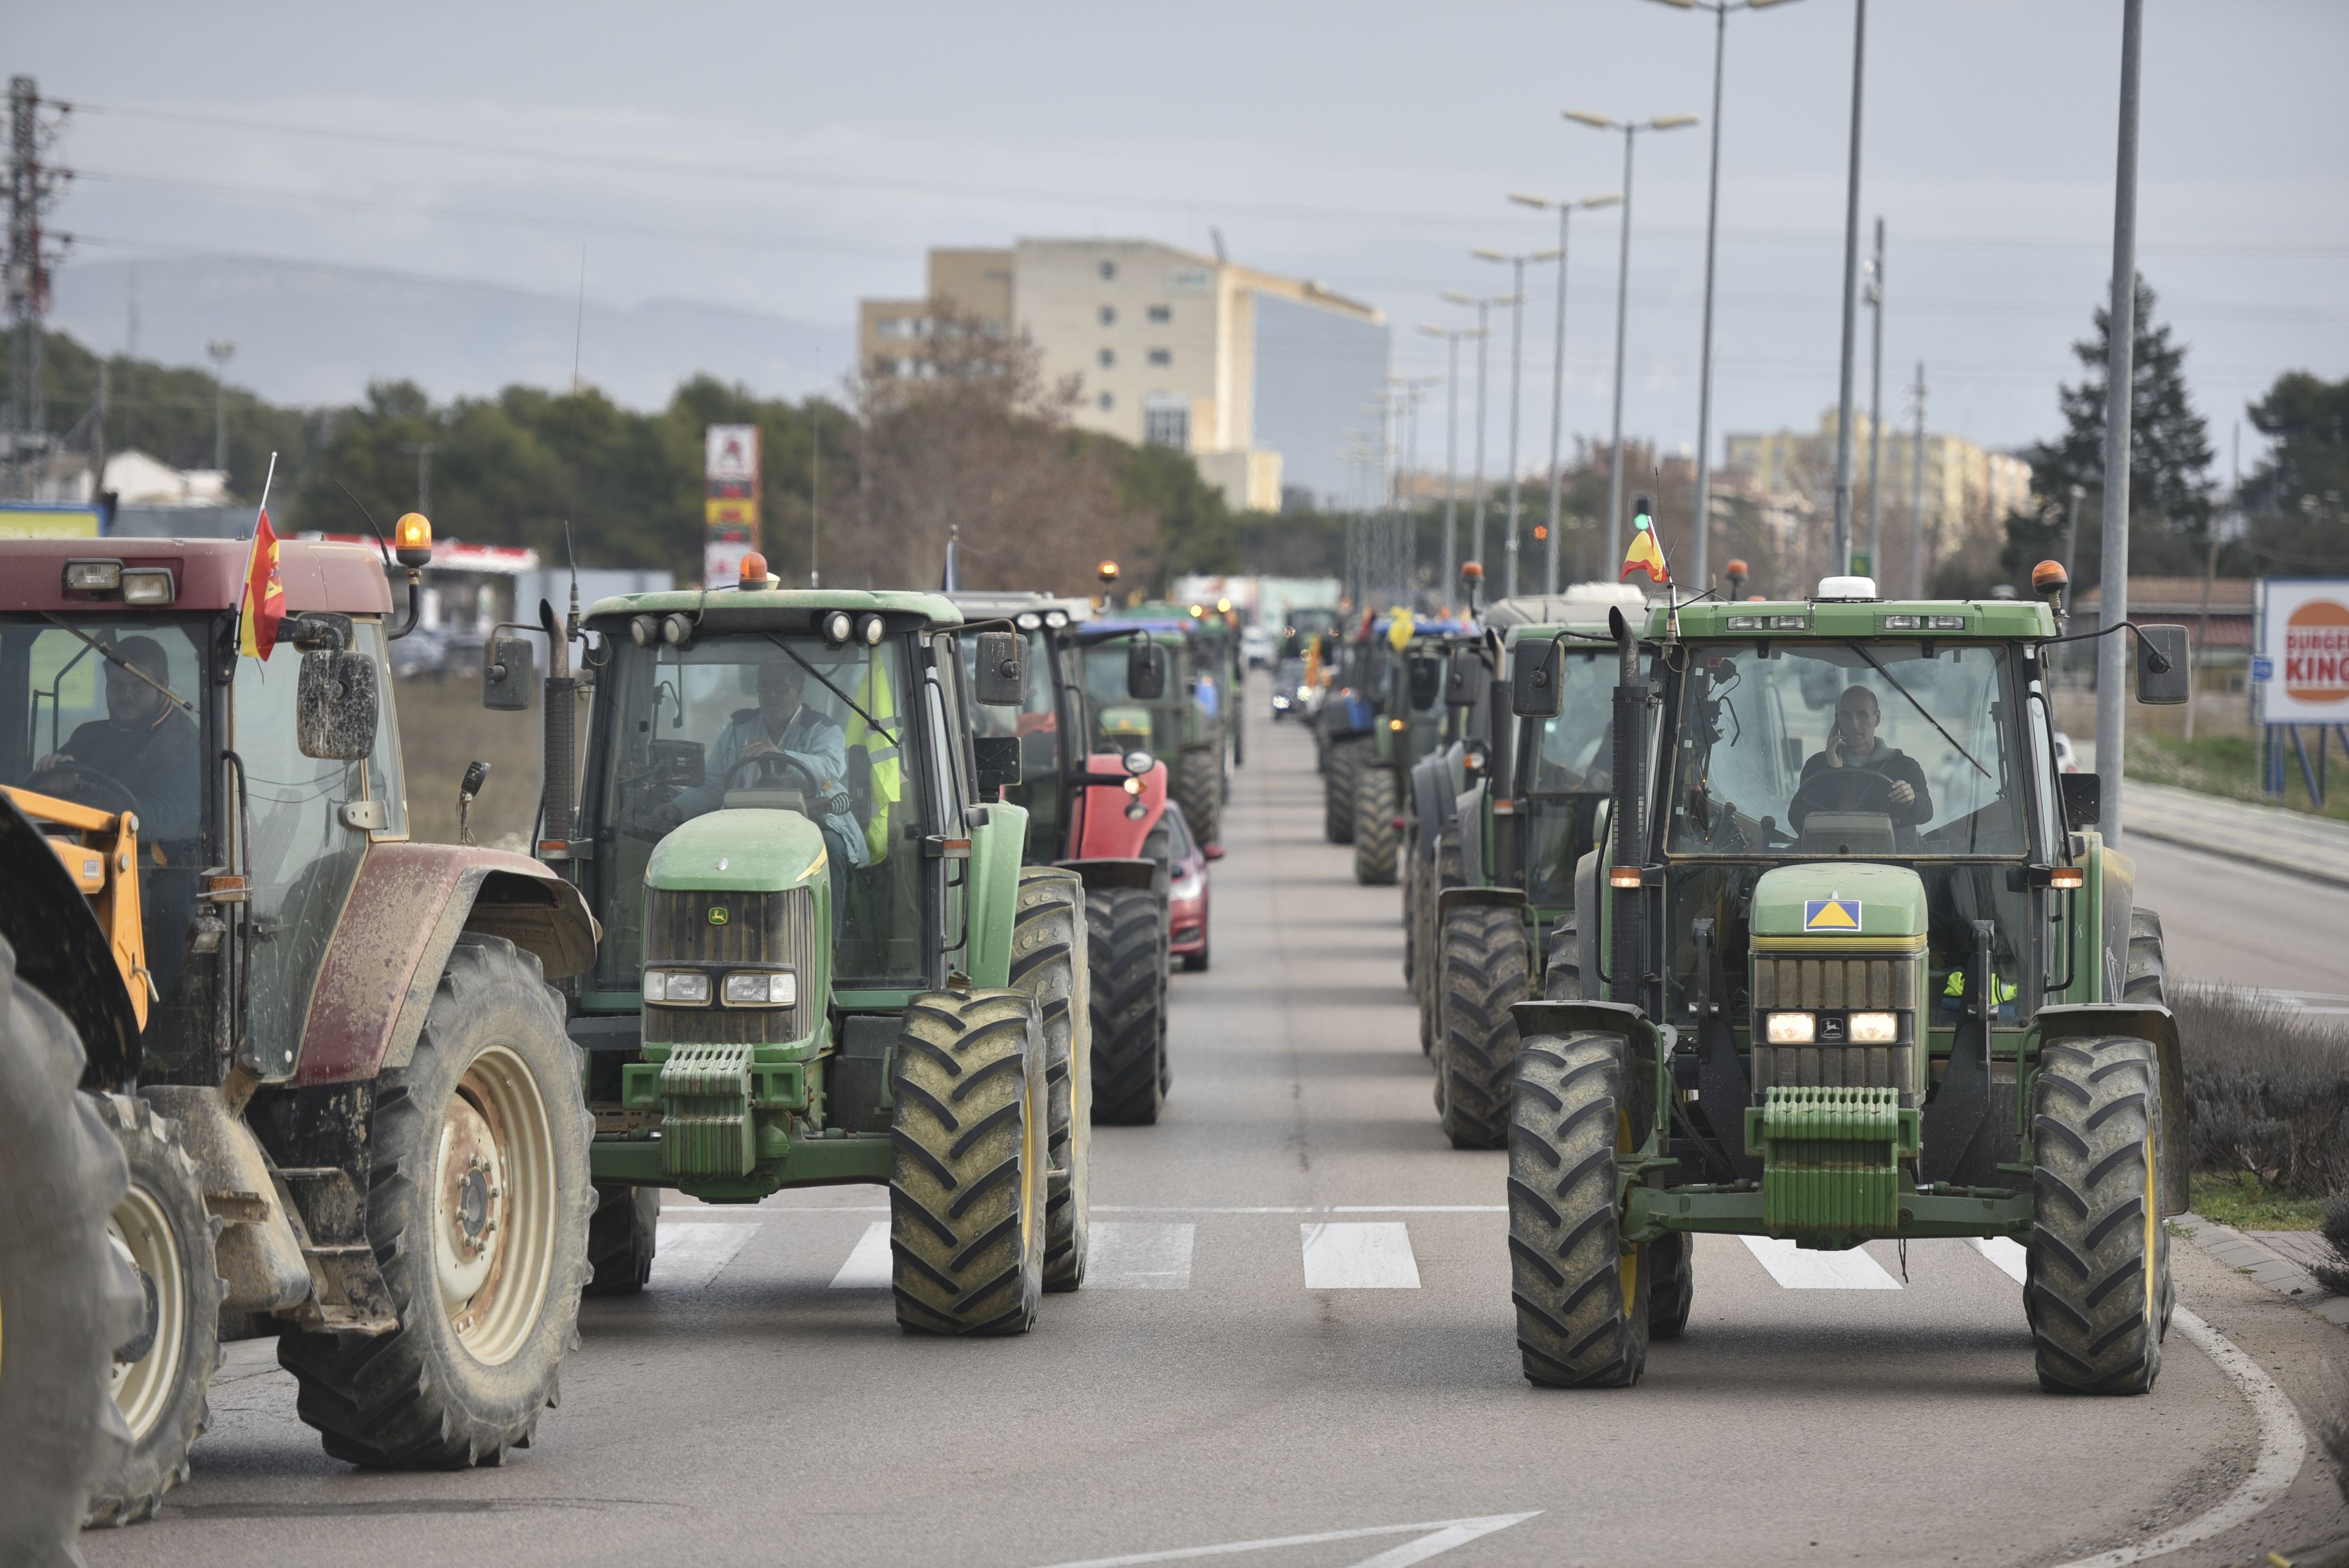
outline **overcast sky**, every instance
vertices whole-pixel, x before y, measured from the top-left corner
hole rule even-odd
[[[1622,140],[1560,119],[1567,106],[1626,116],[1710,111],[1712,20],[1645,0],[1483,4],[878,5],[407,4],[397,7],[95,3],[12,9],[2,64],[83,106],[56,155],[84,173],[55,217],[92,260],[202,250],[363,264],[570,294],[586,249],[586,294],[614,305],[676,297],[846,325],[859,295],[918,293],[926,244],[995,244],[1023,235],[1138,234],[1205,249],[1218,227],[1235,260],[1323,280],[1388,312],[1402,372],[1440,371],[1443,349],[1415,326],[1461,317],[1438,291],[1506,288],[1506,270],[1469,259],[1473,245],[1530,250],[1554,242],[1554,222],[1506,204],[1507,191],[1582,195],[1620,188]],[[1862,211],[1889,224],[1886,415],[1906,419],[1902,386],[1925,360],[1931,427],[2005,447],[2053,432],[2055,390],[2108,276],[2120,26],[2119,0],[1878,0],[1869,12]],[[2288,367],[2349,376],[2349,6],[2333,0],[2148,0],[2146,29],[2140,265],[2189,348],[2195,394],[2222,454],[2245,402]],[[1723,137],[1715,432],[1811,424],[1835,402],[1853,0],[1806,0],[1731,18]],[[1632,242],[1627,430],[1676,447],[1693,440],[1708,128],[1640,138]],[[1579,218],[1568,278],[1568,430],[1605,432],[1612,349],[1617,216]],[[1526,462],[1547,440],[1553,281],[1537,272],[1525,326]],[[1506,339],[1495,345],[1493,441],[1505,439]],[[1422,462],[1442,461],[1441,388],[1421,430]]]

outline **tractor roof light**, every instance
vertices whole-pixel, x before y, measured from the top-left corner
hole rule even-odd
[[[648,614],[637,614],[629,620],[629,633],[631,640],[636,646],[645,647],[662,640],[661,624],[657,617]]]
[[[828,646],[837,648],[845,645],[854,634],[853,618],[845,612],[834,611],[823,616],[820,626],[822,636]]]
[[[119,560],[76,560],[66,562],[63,573],[63,587],[67,593],[113,593],[120,588],[123,566]]]
[[[689,642],[693,632],[693,622],[682,613],[667,615],[661,622],[661,639],[670,645],[683,647]]]
[[[858,634],[863,643],[869,647],[877,646],[885,634],[886,626],[882,615],[876,613],[865,615],[859,624]]]
[[[156,567],[125,569],[121,574],[121,590],[124,603],[129,605],[169,605],[176,597],[174,580],[169,569]]]
[[[425,567],[431,560],[433,545],[431,524],[421,511],[410,511],[400,516],[394,525],[394,555],[400,564],[412,570]]]
[[[1043,617],[1043,624],[1047,627],[1054,629],[1063,628],[1070,624],[1070,617],[1066,612],[1059,610],[1047,611]]]
[[[750,551],[741,557],[739,568],[738,591],[749,592],[764,590],[771,580],[766,558],[761,552]]]
[[[1021,630],[1031,631],[1040,629],[1043,624],[1042,615],[1031,611],[1022,613],[1016,617],[1015,624]]]

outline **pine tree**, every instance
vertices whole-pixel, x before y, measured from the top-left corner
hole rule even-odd
[[[2184,378],[2185,348],[2154,315],[2158,296],[2139,274],[2136,285],[2129,502],[2131,569],[2137,574],[2199,573],[2213,508],[2213,487],[2207,472],[2215,455],[2205,419],[2191,407]],[[2033,510],[2006,519],[2008,542],[2001,562],[2019,583],[2027,583],[2031,566],[2041,559],[2062,558],[2071,488],[2082,488],[2074,584],[2076,593],[2100,581],[2106,368],[2111,327],[2109,309],[2100,304],[2094,313],[2092,335],[2072,346],[2086,374],[2080,383],[2058,387],[2064,434],[2027,451],[2033,471]]]

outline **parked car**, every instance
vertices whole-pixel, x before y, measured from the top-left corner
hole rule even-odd
[[[1268,667],[1272,663],[1277,643],[1274,632],[1268,626],[1257,624],[1246,627],[1241,634],[1241,647],[1247,665],[1250,669]]]
[[[1200,845],[1177,805],[1170,802],[1166,817],[1171,824],[1169,913],[1171,934],[1170,953],[1186,971],[1206,971],[1209,966],[1209,851]]]
[[[1291,656],[1279,659],[1275,669],[1270,701],[1271,717],[1278,721],[1303,711],[1306,693],[1304,683],[1304,659]]]

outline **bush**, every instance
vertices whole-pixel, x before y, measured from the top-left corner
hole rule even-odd
[[[2349,1295],[2349,1194],[2328,1202],[2320,1229],[2321,1233],[2329,1244],[2331,1255],[2315,1264],[2313,1271],[2321,1284],[2335,1294]]]
[[[2179,987],[2173,1003],[2179,1025],[2189,1110],[2189,1153],[2196,1170],[2225,1173],[2251,1172],[2274,1190],[2307,1199],[2349,1193],[2349,1031],[2338,1021],[2290,1007],[2254,993],[2220,987]]]

